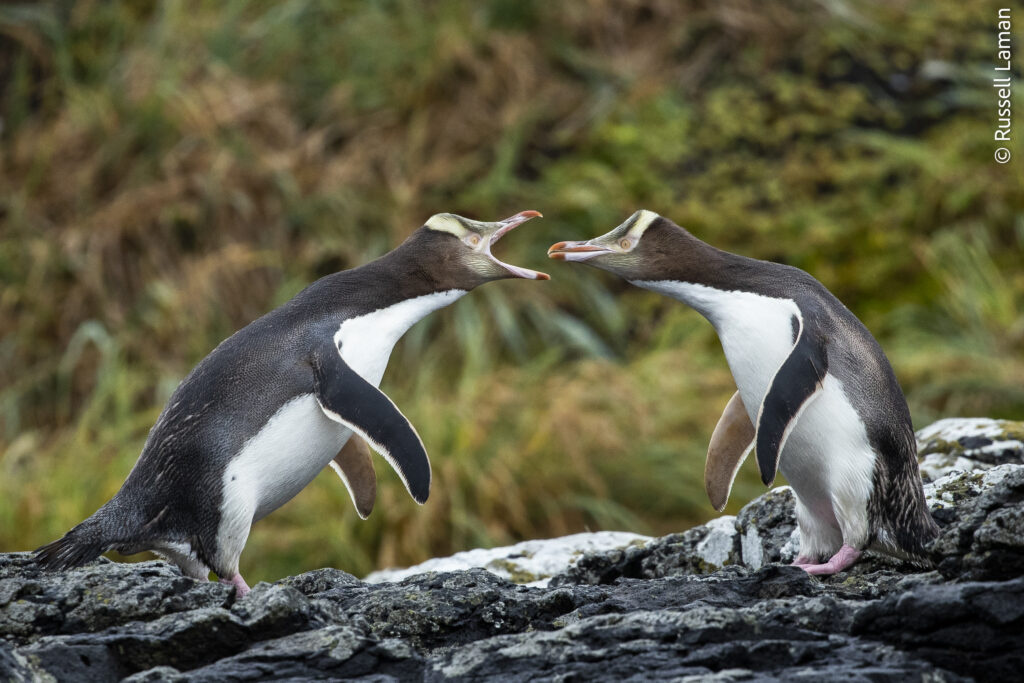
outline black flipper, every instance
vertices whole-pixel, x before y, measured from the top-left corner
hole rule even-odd
[[[344,362],[333,342],[329,341],[312,358],[315,379],[314,390],[321,408],[327,417],[344,425],[361,437],[375,450],[386,459],[399,475],[414,500],[422,505],[428,499],[431,476],[430,464],[422,441],[409,421],[386,395],[364,379]]]
[[[762,481],[769,486],[774,482],[781,452],[801,412],[820,391],[827,372],[827,358],[824,338],[808,328],[807,320],[797,320],[799,328],[795,345],[774,376],[762,401],[758,414],[756,437],[756,457]]]

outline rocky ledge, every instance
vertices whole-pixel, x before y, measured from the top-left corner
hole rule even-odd
[[[421,573],[377,574],[365,582],[336,569],[322,569],[257,587],[242,601],[221,584],[194,582],[160,561],[129,565],[104,560],[64,574],[41,574],[23,553],[0,555],[0,680],[121,680],[389,679],[618,680],[662,678],[727,681],[779,679],[901,681],[1020,680],[1024,656],[1024,423],[947,419],[918,433],[929,505],[943,532],[932,548],[933,566],[926,569],[874,556],[837,577],[813,578],[785,564],[797,551],[791,491],[777,488],[750,503],[735,517],[722,517],[679,534],[653,539],[628,535],[588,535],[436,560]]]

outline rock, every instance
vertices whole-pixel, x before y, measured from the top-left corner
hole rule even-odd
[[[755,679],[790,680],[960,680],[928,662],[908,656],[892,646],[811,631],[747,610],[698,607],[686,612],[640,610],[624,615],[604,615],[552,632],[518,634],[485,640],[450,652],[433,663],[427,681],[451,678],[479,680],[494,678],[504,681],[560,680],[649,680],[653,679],[706,680],[717,672],[716,680],[734,681]]]
[[[316,630],[299,633],[260,643],[239,654],[188,672],[187,680],[212,682],[273,679],[303,680],[319,679],[358,680],[422,680],[424,660],[407,644],[397,639],[377,640],[350,626],[336,625]],[[174,671],[151,671],[145,674],[147,678],[136,677],[132,680],[186,680]]]
[[[291,633],[308,627],[312,620],[314,610],[306,596],[298,589],[285,585],[271,585],[260,583],[243,600],[237,601],[232,607],[231,612],[235,615],[249,628],[258,631],[262,637],[271,637]]]
[[[82,633],[73,635],[45,636],[22,650],[25,655],[45,663],[46,670],[61,680],[118,680],[132,673],[158,666],[168,666],[185,669],[212,662],[243,650],[252,634],[241,620],[223,608],[201,608],[187,612],[170,614],[151,622],[125,624],[96,633]]]
[[[968,471],[1003,464],[1024,464],[1024,422],[978,418],[947,418],[936,422],[917,432],[920,469],[925,482],[935,481],[953,470]]]
[[[787,486],[774,488],[742,508],[737,518],[737,531],[740,537],[740,557],[743,564],[755,569],[769,563],[782,562],[791,562],[798,555],[799,543],[796,535],[795,498],[791,488]]]
[[[0,640],[0,680],[19,683],[41,679],[42,676],[14,647],[3,640]]]
[[[727,515],[712,520],[703,526],[707,529],[707,533],[695,548],[695,553],[704,564],[706,569],[714,570],[738,562],[737,549],[737,538],[736,517]]]
[[[524,541],[515,545],[488,549],[477,549],[458,553],[446,558],[435,558],[410,568],[385,570],[373,572],[364,579],[368,582],[375,583],[390,581],[399,581],[410,576],[427,572],[442,572],[478,568],[483,568],[514,583],[540,587],[546,586],[550,578],[572,565],[585,554],[619,550],[642,545],[651,540],[649,537],[627,532],[604,531],[591,533],[581,533],[554,539]]]
[[[759,497],[743,508],[737,517],[723,516],[679,534],[674,534],[640,545],[589,555],[578,560],[576,564],[551,580],[551,585],[596,584],[610,583],[620,578],[640,578],[651,579],[682,575],[710,573],[727,566],[739,564],[755,569],[774,562],[789,562],[797,556],[799,546],[794,509],[795,501],[790,487],[778,487]]]
[[[33,564],[28,553],[0,554],[0,633],[24,643],[43,635],[100,631],[107,627],[136,620],[151,620],[164,615],[207,607],[228,607],[233,599],[232,588],[218,583],[200,583],[185,577],[174,567],[162,562],[127,564],[115,563],[103,558],[83,568],[56,574],[44,574]]]
[[[1024,578],[1019,577],[1007,582],[969,583],[917,586],[899,594],[890,595],[865,607],[857,613],[850,633],[873,639],[889,641],[902,650],[913,653],[949,670],[990,680],[1018,680],[1024,667]]]
[[[401,637],[422,650],[461,644],[497,634],[514,632],[534,626],[537,621],[548,621],[562,610],[571,609],[571,604],[563,604],[557,598],[549,600],[546,593],[515,586],[481,568],[449,573],[431,573],[415,576],[398,583],[389,583],[372,586],[361,592],[334,592],[329,597],[348,618],[366,620],[368,632],[380,638]]]
[[[904,681],[1016,680],[1024,665],[1024,466],[1016,461],[1007,424],[970,420],[922,429],[921,440],[948,464],[934,467],[925,494],[941,533],[931,548],[933,569],[870,555],[840,576],[817,578],[787,564],[798,551],[791,490],[780,486],[746,505],[736,517],[724,516],[683,532],[655,539],[626,534],[583,535],[461,554],[425,565],[453,571],[406,571],[363,581],[336,569],[321,569],[256,587],[240,601],[226,585],[192,581],[165,563],[118,564],[103,559],[75,571],[41,573],[24,553],[0,555],[0,680],[203,681],[280,679],[411,680],[483,679],[520,680],[827,680]]]
[[[362,582],[354,576],[338,569],[330,568],[325,568],[307,572],[297,576],[284,578],[278,584],[292,586],[307,596],[344,587],[353,587],[362,586]]]
[[[934,516],[943,526],[939,537],[931,548],[939,571],[950,578],[981,579],[1009,579],[1024,575],[1024,465],[1002,465],[983,472],[951,473],[928,487]]]

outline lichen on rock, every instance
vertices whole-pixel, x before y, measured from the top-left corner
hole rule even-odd
[[[983,418],[947,418],[936,422],[918,431],[916,437],[918,442],[919,464],[923,479],[927,482],[934,481],[954,470],[969,471],[1004,464],[1024,464],[1024,422]]]
[[[629,532],[611,531],[571,534],[562,538],[525,541],[510,546],[464,551],[445,558],[435,558],[410,568],[375,571],[364,579],[371,583],[395,581],[426,572],[444,572],[478,567],[483,568],[514,583],[541,587],[546,586],[549,579],[575,563],[579,558],[589,553],[621,550],[628,547],[642,545],[650,541],[650,537]]]

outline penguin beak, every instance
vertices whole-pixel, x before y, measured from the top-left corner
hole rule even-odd
[[[543,217],[539,211],[529,210],[517,214],[494,224],[498,227],[491,235],[486,246],[486,254],[494,261],[510,273],[513,277],[537,280],[549,280],[550,276],[548,274],[505,263],[493,256],[491,249],[496,242],[504,235],[523,223],[535,217]]]
[[[549,258],[557,260],[572,261],[585,261],[602,254],[614,253],[611,250],[588,242],[568,241],[564,241],[555,244],[550,247],[548,251]]]

